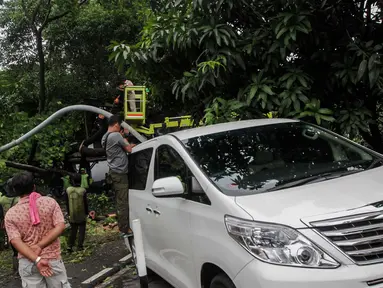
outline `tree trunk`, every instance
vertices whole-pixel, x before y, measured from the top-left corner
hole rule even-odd
[[[38,145],[38,141],[34,139],[32,141],[32,145],[27,162],[29,164],[33,164],[34,159],[36,154]]]
[[[60,174],[64,176],[69,176],[76,181],[82,180],[81,179],[81,175],[77,173],[74,173],[59,169],[53,168],[49,169],[45,169],[38,167],[30,165],[18,163],[10,161],[6,161],[5,163],[7,167],[18,169],[22,170],[27,171],[41,175],[52,175],[52,173],[56,173]]]
[[[42,31],[38,30],[36,33],[36,38],[38,55],[39,65],[39,113],[43,113],[45,111],[46,97],[45,75],[45,61],[44,57],[43,46]]]
[[[43,113],[45,109],[46,97],[45,74],[45,63],[43,47],[42,31],[38,30],[35,30],[35,35],[36,39],[38,56],[39,64],[39,102],[38,113]],[[33,163],[34,158],[37,151],[38,141],[34,140],[33,139],[32,146],[27,162],[29,164]]]

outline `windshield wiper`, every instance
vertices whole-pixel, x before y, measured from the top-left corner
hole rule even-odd
[[[335,171],[323,173],[315,175],[306,178],[295,180],[297,181],[290,181],[266,190],[266,192],[276,191],[278,190],[295,187],[300,186],[314,182],[318,182],[332,179],[352,174],[360,172],[362,170],[349,170],[345,171],[341,172],[343,173],[338,173],[334,174]]]

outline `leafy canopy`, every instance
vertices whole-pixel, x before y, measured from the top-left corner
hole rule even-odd
[[[161,99],[164,106],[173,98],[179,99],[180,106],[188,107],[178,111],[194,111],[196,116],[204,116],[207,123],[259,117],[271,111],[278,117],[299,118],[332,128],[351,137],[360,135],[377,150],[383,151],[379,118],[382,96],[381,56],[383,33],[380,17],[381,10],[378,1],[329,1],[275,0],[269,1],[221,0],[213,1],[193,0],[175,1],[157,1],[155,12],[148,11],[149,19],[141,33],[141,40],[134,45],[112,43],[110,57],[120,67],[128,66],[128,73],[142,75],[153,84],[155,97]],[[238,117],[232,117],[232,112],[238,113]]]

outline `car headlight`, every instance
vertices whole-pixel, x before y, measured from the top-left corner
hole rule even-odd
[[[281,225],[244,220],[229,216],[225,216],[225,223],[229,234],[244,248],[255,257],[262,261],[274,264],[312,268],[335,268],[339,266],[338,262],[324,252],[299,232],[292,228]]]

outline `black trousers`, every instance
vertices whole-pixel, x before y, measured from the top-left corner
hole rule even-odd
[[[11,247],[13,251],[13,257],[17,257],[18,256],[18,252],[14,247],[12,244]]]
[[[85,238],[86,226],[86,222],[82,222],[84,223],[70,223],[71,227],[68,244],[69,248],[73,248],[73,247],[75,244],[77,236],[77,232],[79,234],[78,241],[78,246],[79,248],[83,248],[83,246]]]

